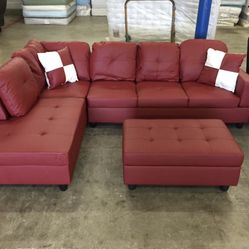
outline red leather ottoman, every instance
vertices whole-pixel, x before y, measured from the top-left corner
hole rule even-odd
[[[220,186],[222,190],[228,190],[229,186],[238,184],[241,167],[244,157],[243,153],[224,123],[220,120],[188,120],[184,119],[168,120],[152,120],[135,119],[124,121],[123,138],[124,183],[132,190],[138,185],[163,185]]]

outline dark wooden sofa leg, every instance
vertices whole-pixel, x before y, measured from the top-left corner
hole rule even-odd
[[[97,125],[97,123],[89,123],[89,125],[91,128],[95,128]]]
[[[137,187],[137,185],[128,185],[128,189],[131,190],[135,190]]]
[[[236,126],[238,129],[242,129],[244,125],[243,123],[237,123]]]
[[[68,189],[68,185],[59,185],[59,189],[64,192],[65,191]]]
[[[220,186],[220,188],[223,192],[227,192],[228,191],[230,186]]]

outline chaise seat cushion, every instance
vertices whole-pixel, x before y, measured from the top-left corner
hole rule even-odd
[[[83,116],[84,99],[74,98],[52,98],[48,99],[40,99],[33,109],[25,117],[0,122],[0,135],[1,139],[0,166],[67,166],[71,162],[75,155],[74,156],[73,145],[76,138],[77,140],[77,130],[82,114]]]
[[[56,88],[51,90],[50,89],[46,89],[42,92],[41,97],[44,98],[69,98],[73,97],[78,98],[85,98],[88,92],[90,83],[87,81],[79,81],[75,83],[69,83]]]
[[[240,98],[231,92],[216,87],[198,83],[196,82],[187,82],[182,84],[183,87],[189,99],[189,107],[193,107],[220,108],[233,108],[238,107],[240,100]]]
[[[146,82],[141,82],[137,84],[138,104],[139,107],[187,107],[188,103],[188,98],[181,85],[181,84],[177,83],[167,82],[162,82],[144,81]]]
[[[89,107],[110,108],[123,108],[136,107],[137,105],[137,99],[135,83],[134,82],[126,81],[96,81],[91,84],[89,92],[87,98]]]

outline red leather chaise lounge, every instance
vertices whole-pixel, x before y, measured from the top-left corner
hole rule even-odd
[[[61,190],[65,190],[72,180],[74,170],[82,140],[85,127],[87,122],[86,107],[86,102],[85,98],[87,94],[89,85],[89,62],[90,49],[88,44],[81,42],[64,43],[52,42],[46,42],[42,43],[31,41],[25,48],[15,52],[12,59],[1,67],[0,72],[1,119],[0,124],[0,184],[48,184],[59,185]],[[77,69],[77,73],[80,81],[74,84],[68,84],[57,89],[51,90],[45,89],[45,78],[44,73],[39,64],[36,53],[52,50],[57,50],[65,46],[68,46]]]

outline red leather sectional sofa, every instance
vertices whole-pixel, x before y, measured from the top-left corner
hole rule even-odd
[[[187,40],[180,45],[166,42],[129,43],[119,42],[99,42],[94,44],[91,52],[88,44],[83,42],[46,42],[30,41],[24,48],[13,53],[12,59],[0,68],[0,96],[1,100],[0,105],[0,184],[59,184],[62,190],[71,182],[85,127],[87,123],[87,116],[89,123],[122,123],[125,119],[134,118],[216,118],[221,119],[227,123],[247,123],[249,119],[249,76],[241,70],[238,81],[235,94],[222,89],[198,83],[197,80],[205,62],[207,49],[211,47],[218,50],[227,51],[226,45],[222,41],[208,40]],[[44,73],[38,61],[37,53],[62,49],[65,45],[69,48],[79,78],[79,82],[62,86],[53,90],[46,89]],[[10,94],[15,94],[17,85],[22,93],[28,96],[17,106],[11,106]],[[30,98],[37,98],[30,111],[23,116],[21,111],[30,105]],[[21,117],[13,118],[5,104],[18,111]],[[37,81],[36,90],[31,87],[30,79]],[[2,82],[8,83],[3,86]]]

